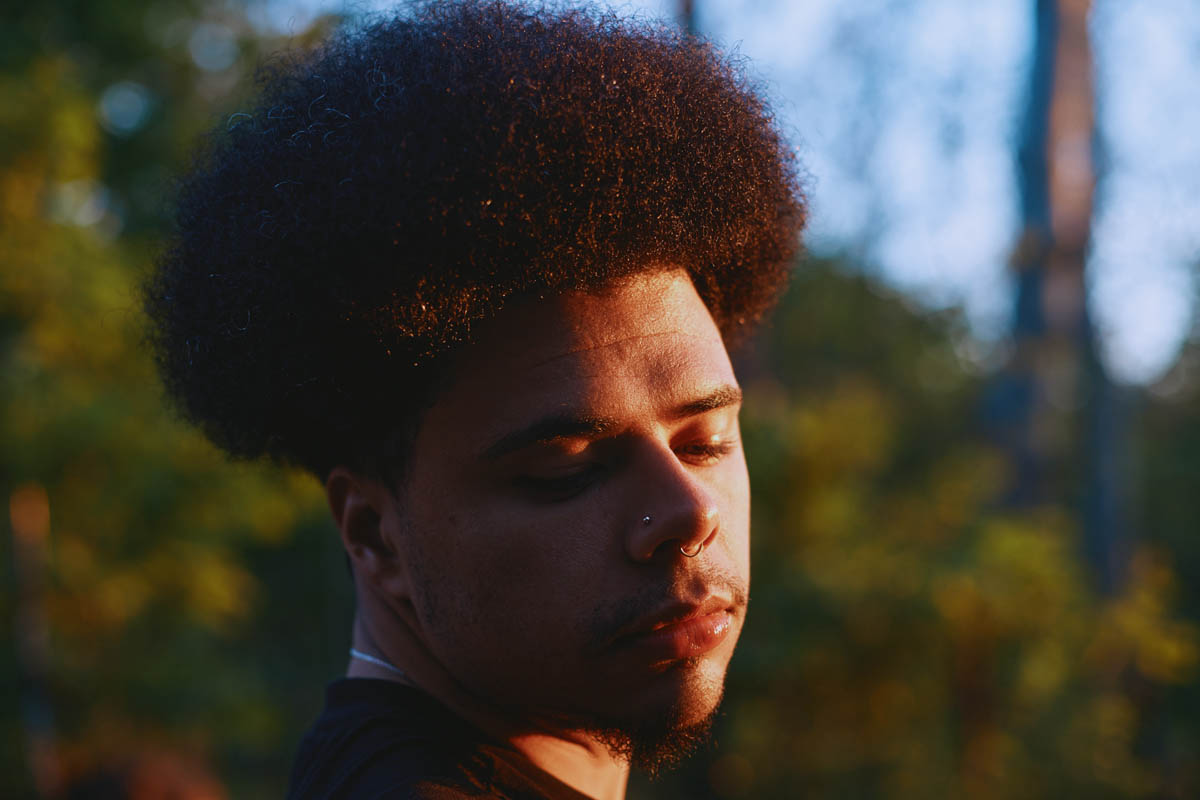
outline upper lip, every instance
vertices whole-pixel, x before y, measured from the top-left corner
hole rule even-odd
[[[734,602],[728,597],[710,594],[697,601],[685,600],[674,600],[651,613],[643,616],[621,629],[613,639],[617,640],[648,633],[694,618],[708,615],[731,608]]]

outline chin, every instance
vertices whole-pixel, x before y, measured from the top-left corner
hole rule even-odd
[[[700,658],[677,663],[661,674],[648,695],[641,698],[637,705],[618,716],[595,721],[591,731],[614,755],[628,762],[632,767],[653,777],[677,766],[707,742],[723,696],[725,666]]]
[[[715,701],[702,703],[662,714],[644,714],[635,719],[630,719],[601,727],[591,732],[606,746],[613,755],[629,763],[631,767],[653,777],[676,767],[708,743],[720,700],[719,695]]]
[[[667,715],[678,720],[682,724],[693,724],[712,717],[723,698],[726,669],[725,663],[714,663],[711,659],[699,658],[688,660],[669,670],[663,677],[669,679],[672,697],[665,698],[669,706]]]

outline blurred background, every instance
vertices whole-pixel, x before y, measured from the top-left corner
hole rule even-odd
[[[997,0],[983,4],[947,0],[662,0],[615,7],[690,28],[747,58],[806,167],[813,211],[807,254],[773,323],[739,361],[748,397],[743,423],[755,494],[755,592],[714,746],[665,780],[632,783],[631,798],[1188,798],[1200,796],[1200,360],[1195,284],[1200,244],[1200,9],[1190,0]],[[136,287],[169,225],[169,181],[198,135],[236,111],[260,59],[283,47],[308,47],[339,21],[382,6],[318,0],[50,0],[5,6],[0,23],[0,492],[8,503],[0,549],[0,795],[15,798],[262,798],[282,796],[295,745],[321,705],[323,685],[344,670],[351,589],[318,486],[302,474],[229,462],[167,411],[141,340]]]

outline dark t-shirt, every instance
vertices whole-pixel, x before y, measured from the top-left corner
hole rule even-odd
[[[515,750],[493,742],[422,691],[391,681],[351,677],[333,682],[327,688],[325,709],[302,741],[290,781],[288,800],[439,800],[455,798],[503,798],[507,800],[588,800],[585,796],[541,770]]]

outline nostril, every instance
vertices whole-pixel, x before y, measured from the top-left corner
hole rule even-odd
[[[637,512],[626,524],[626,546],[629,556],[636,561],[645,561],[664,556],[695,558],[709,545],[720,525],[720,515],[717,495],[707,481],[707,473],[681,462],[669,446],[645,450],[646,460],[639,465],[644,468],[639,474],[640,503],[632,508]]]

